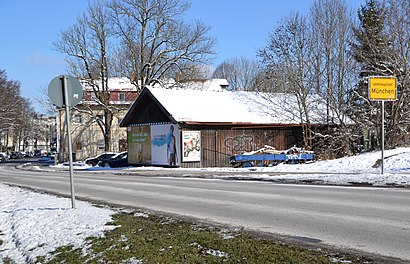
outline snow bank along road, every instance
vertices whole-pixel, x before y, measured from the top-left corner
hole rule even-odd
[[[203,219],[259,231],[289,236],[314,243],[346,248],[397,258],[410,261],[410,189],[346,187],[326,186],[289,185],[261,182],[237,181],[167,177],[148,177],[128,175],[115,175],[107,173],[74,172],[75,191],[78,198],[93,200],[166,212]],[[69,177],[67,172],[34,172],[17,170],[12,167],[0,166],[0,183],[20,185],[67,195],[70,195]]]

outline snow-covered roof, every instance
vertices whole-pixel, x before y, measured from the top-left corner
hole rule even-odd
[[[219,90],[220,91],[204,90],[180,89],[152,88],[148,88],[152,94],[177,122],[219,123],[267,124],[298,124],[305,123],[305,117],[301,118],[298,105],[295,97],[289,94],[282,94]],[[323,105],[319,102],[318,98],[312,97],[309,100],[308,106],[311,123],[322,123],[321,113],[325,113]]]
[[[227,88],[230,85],[226,79],[194,79],[185,81],[180,83],[171,78],[161,80],[160,83],[156,83],[154,87],[162,87],[170,89],[174,88],[185,89],[200,90],[217,91],[221,91]],[[123,91],[134,90],[136,89],[135,85],[131,83],[130,79],[125,77],[113,77],[108,79],[108,86],[110,90],[116,90]],[[85,90],[92,90],[91,84],[86,80],[80,80]],[[101,86],[101,80],[95,81],[95,85]]]
[[[110,90],[115,90],[124,91],[135,90],[136,88],[130,81],[128,78],[122,77],[114,77],[108,79],[108,86]],[[85,90],[92,90],[92,86],[86,80],[82,80],[80,81],[83,86]],[[101,80],[95,82],[99,86],[101,86]]]
[[[178,82],[169,82],[162,85],[166,87],[167,88],[172,88],[197,90],[216,91],[222,91],[226,89],[229,85],[228,81],[225,79],[192,79],[192,80],[176,83]],[[160,88],[162,87],[158,86],[158,85],[154,87]]]

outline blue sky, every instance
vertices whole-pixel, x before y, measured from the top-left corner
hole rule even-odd
[[[41,90],[46,90],[50,81],[57,75],[66,73],[66,66],[64,62],[64,55],[53,50],[52,43],[56,41],[60,32],[74,24],[77,16],[86,10],[87,0],[0,0],[0,34],[1,38],[0,51],[0,69],[5,69],[10,79],[21,82],[23,97],[30,99],[37,110],[41,110],[40,106],[34,102],[34,98],[38,98]],[[225,60],[243,56],[250,58],[255,58],[256,51],[266,45],[269,33],[273,30],[280,20],[295,11],[304,13],[308,11],[311,1],[307,0],[288,0],[284,1],[270,0],[189,0],[192,4],[186,16],[187,20],[199,19],[212,28],[210,35],[217,39],[216,51],[218,55],[213,63],[213,67]],[[346,0],[349,5],[356,9],[366,0]]]

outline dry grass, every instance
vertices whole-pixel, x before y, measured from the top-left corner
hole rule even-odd
[[[143,215],[131,213],[122,213],[114,216],[113,225],[121,226],[114,230],[107,232],[103,238],[92,238],[88,239],[84,248],[74,250],[71,246],[60,248],[52,253],[52,258],[38,257],[38,263],[284,263],[301,263],[305,264],[312,263],[334,263],[347,261],[342,257],[335,257],[323,251],[315,251],[302,248],[267,239],[263,239],[247,233],[242,230],[227,229],[195,224],[170,218],[153,215]],[[362,260],[354,259],[346,263],[372,263]]]

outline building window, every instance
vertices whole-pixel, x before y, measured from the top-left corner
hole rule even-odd
[[[105,144],[104,140],[99,140],[98,143],[98,149],[101,150],[105,149]]]
[[[120,139],[119,142],[119,151],[126,151],[127,149],[127,140],[123,139]]]
[[[73,118],[73,122],[76,123],[83,123],[83,118],[81,114],[76,114],[78,115],[74,115]]]
[[[118,94],[119,98],[119,101],[123,102],[126,101],[126,94],[124,93],[120,93]]]

